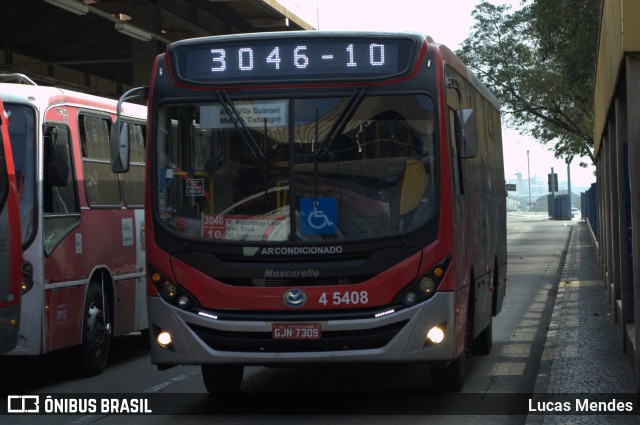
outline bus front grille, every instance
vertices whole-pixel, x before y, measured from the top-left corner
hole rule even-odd
[[[403,321],[375,328],[359,330],[339,331],[327,331],[322,333],[321,339],[311,340],[274,340],[270,332],[232,332],[213,329],[191,324],[189,326],[203,342],[213,349],[220,351],[253,352],[273,353],[278,352],[313,352],[346,351],[383,348],[404,326],[409,320]]]

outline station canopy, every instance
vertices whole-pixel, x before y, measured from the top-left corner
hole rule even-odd
[[[147,84],[154,57],[165,50],[168,43],[187,38],[226,34],[313,29],[303,10],[297,7],[295,1],[255,0],[22,0],[0,2],[0,30],[2,34],[0,48],[0,79],[17,81],[17,77],[10,74],[23,74],[38,84],[59,86],[107,97],[117,97],[131,87]]]

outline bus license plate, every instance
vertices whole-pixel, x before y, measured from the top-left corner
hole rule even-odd
[[[320,323],[272,323],[272,338],[275,339],[296,340],[319,339],[321,338],[321,328]]]

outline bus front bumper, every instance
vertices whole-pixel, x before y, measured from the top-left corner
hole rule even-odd
[[[160,367],[220,363],[250,365],[270,365],[300,363],[351,362],[391,363],[400,362],[431,362],[452,360],[454,352],[454,331],[456,324],[454,293],[435,293],[431,299],[410,308],[376,317],[336,320],[319,315],[311,321],[305,320],[305,326],[320,328],[319,339],[275,339],[274,326],[280,328],[302,323],[298,321],[288,321],[285,325],[280,321],[258,320],[221,320],[212,315],[208,317],[182,310],[168,304],[158,297],[148,297],[147,304],[149,315],[152,362]],[[427,333],[434,327],[442,328],[445,338],[439,343],[434,343],[427,338]],[[170,334],[170,342],[158,343],[158,337],[162,334],[165,338]]]

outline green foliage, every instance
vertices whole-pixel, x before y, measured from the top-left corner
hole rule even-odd
[[[521,130],[552,149],[557,157],[569,162],[576,156],[593,159],[593,87],[599,26],[600,0],[525,0],[522,8],[513,11],[509,5],[497,5],[484,1],[477,6],[472,15],[475,21],[471,34],[456,53],[486,85],[493,87],[502,107],[503,114],[510,125]]]

